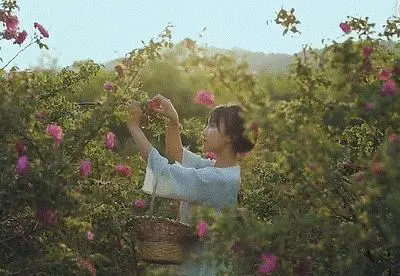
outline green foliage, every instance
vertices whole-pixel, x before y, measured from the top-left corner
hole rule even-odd
[[[144,215],[149,208],[136,208],[132,201],[139,199],[150,200],[140,190],[144,175],[145,162],[139,158],[124,123],[127,117],[126,104],[129,100],[138,100],[145,111],[143,126],[151,142],[163,150],[164,120],[146,109],[147,99],[159,93],[172,99],[181,117],[183,142],[192,152],[202,153],[201,135],[209,110],[192,102],[196,92],[203,89],[215,92],[216,103],[237,102],[245,108],[246,133],[257,142],[255,150],[241,159],[242,185],[240,208],[229,208],[217,214],[211,209],[199,208],[192,219],[194,225],[200,217],[209,223],[209,235],[204,241],[208,252],[204,257],[218,262],[221,275],[254,275],[262,262],[261,257],[264,253],[274,254],[278,259],[276,275],[397,275],[400,271],[399,263],[400,177],[399,98],[398,89],[387,93],[381,90],[389,78],[398,86],[400,81],[398,42],[382,40],[398,36],[398,18],[388,20],[381,34],[374,31],[375,24],[363,18],[348,17],[346,22],[358,39],[349,38],[341,43],[335,42],[318,51],[306,46],[295,58],[289,74],[276,75],[252,72],[244,59],[232,53],[211,52],[187,38],[179,45],[172,46],[170,25],[158,38],[131,52],[110,72],[92,61],[82,61],[59,71],[41,70],[20,72],[14,68],[0,75],[0,254],[0,272],[4,274],[41,275],[90,275],[94,269],[101,275],[134,275],[139,271],[148,275],[173,274],[176,268],[147,264],[139,261],[135,237],[129,226],[130,215]],[[282,9],[277,15],[276,23],[284,27],[284,32],[298,32],[294,10],[286,11]],[[157,199],[155,209],[157,215],[175,218],[178,207],[176,200]],[[45,131],[50,124],[61,126],[64,135],[61,143],[57,143]],[[28,173],[17,173],[16,163],[21,154],[29,158],[30,169]],[[111,131],[117,135],[116,149],[106,150],[103,137]],[[80,176],[80,161],[90,160],[93,168],[88,177]],[[116,173],[115,168],[119,164],[129,165],[133,174],[126,176]],[[16,1],[2,1],[3,9],[13,11],[16,7]],[[381,76],[382,69],[391,69],[391,76]],[[374,51],[368,55],[362,53],[367,45]],[[15,148],[18,142],[24,143],[26,151],[20,148]],[[93,239],[85,237],[88,230],[95,235]],[[39,39],[38,46],[46,48]],[[111,89],[102,85],[109,82]]]

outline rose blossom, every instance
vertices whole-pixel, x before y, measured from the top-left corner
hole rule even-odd
[[[392,95],[396,94],[397,89],[397,85],[395,81],[390,79],[386,81],[385,81],[382,86],[380,94],[381,96],[385,96]]]
[[[271,273],[275,271],[277,267],[277,258],[274,254],[268,253],[264,253],[261,258],[263,263],[259,265],[259,269],[258,269],[260,273]]]
[[[27,148],[24,142],[22,141],[20,141],[16,143],[15,148],[18,154],[18,155],[22,155],[23,153],[27,151]]]
[[[7,15],[5,17],[5,21],[6,29],[10,31],[16,31],[18,28],[19,21],[17,16]]]
[[[103,87],[105,91],[112,92],[114,88],[112,83],[108,81],[104,83]]]
[[[3,35],[3,37],[7,40],[15,39],[17,36],[17,32],[15,30],[5,29]]]
[[[63,137],[63,132],[61,127],[56,124],[51,124],[49,125],[48,125],[46,130],[47,134],[53,138],[58,143],[62,141]]]
[[[141,199],[138,199],[137,201],[136,199],[134,203],[135,207],[140,209],[145,207],[145,201]]]
[[[376,103],[374,102],[368,102],[367,104],[366,102],[365,108],[367,111],[371,111],[375,109],[376,105]]]
[[[23,175],[29,172],[30,170],[30,165],[29,160],[27,156],[20,156],[17,161],[16,167],[16,171],[19,175]]]
[[[395,133],[391,133],[388,137],[388,141],[392,143],[396,141],[398,140],[396,139],[398,139],[396,134]]]
[[[55,223],[56,219],[55,213],[51,210],[47,209],[38,209],[36,213],[36,219],[41,223],[45,225],[52,225]]]
[[[36,22],[34,24],[34,28],[37,28],[43,37],[44,37],[48,38],[49,36],[49,34],[47,30],[40,24]]]
[[[94,264],[91,260],[86,260],[79,257],[78,256],[77,262],[80,267],[84,267],[90,271],[92,275],[92,276],[96,276],[96,268]]]
[[[215,97],[213,93],[209,91],[203,90],[198,92],[194,100],[196,103],[207,106],[209,108],[210,108],[214,105],[215,101]]]
[[[351,28],[350,25],[349,25],[346,23],[340,23],[339,26],[342,30],[343,32],[347,34],[351,32]]]
[[[131,176],[131,168],[129,166],[120,164],[115,166],[115,171],[118,173],[123,175],[127,177]]]
[[[105,145],[108,150],[110,150],[114,149],[115,145],[115,134],[112,132],[110,132],[106,134],[105,141]]]
[[[86,239],[90,241],[92,241],[94,239],[95,235],[93,232],[89,231],[87,231],[86,234]]]
[[[365,174],[363,171],[359,171],[354,174],[354,179],[358,182],[360,182],[364,180]]]
[[[386,81],[390,79],[392,75],[392,73],[391,69],[382,69],[379,74],[378,77],[379,80],[382,80]]]
[[[208,225],[206,221],[202,220],[200,220],[197,226],[197,234],[200,239],[201,239],[205,238],[208,234]]]
[[[371,46],[364,46],[363,49],[363,55],[364,57],[368,57],[372,54],[373,50],[373,47]]]
[[[214,160],[216,160],[216,153],[214,152],[207,152],[206,154],[206,158]]]
[[[86,178],[90,173],[92,168],[92,165],[90,161],[86,160],[82,161],[81,160],[80,167],[80,174],[82,178]]]
[[[26,39],[28,34],[27,33],[25,30],[21,32],[20,32],[15,39],[15,42],[14,40],[13,44],[17,44],[21,45],[25,40]]]

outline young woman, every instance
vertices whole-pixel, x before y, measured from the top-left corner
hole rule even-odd
[[[152,194],[154,185],[157,185],[156,195],[163,197],[181,200],[180,213],[180,221],[188,222],[188,202],[211,206],[219,210],[236,204],[240,186],[240,168],[237,157],[239,153],[245,153],[251,150],[254,146],[250,140],[244,136],[244,123],[241,106],[235,105],[221,105],[216,107],[211,111],[206,128],[202,132],[204,141],[203,150],[207,152],[215,152],[216,160],[205,159],[191,152],[183,147],[180,135],[179,117],[171,101],[161,95],[157,95],[152,100],[152,110],[168,118],[168,123],[166,129],[165,147],[167,157],[176,162],[170,165],[168,159],[164,157],[153,147],[145,136],[140,126],[140,121],[142,114],[140,107],[136,102],[130,106],[131,117],[127,124],[134,141],[138,148],[140,154],[147,163],[145,181],[142,191]],[[197,266],[196,270],[190,269],[192,275],[213,275],[207,267]]]

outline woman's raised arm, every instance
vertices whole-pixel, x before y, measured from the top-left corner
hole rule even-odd
[[[181,130],[181,126],[179,122],[179,117],[171,101],[167,98],[159,94],[151,100],[151,104],[150,106],[153,111],[162,115],[168,118],[168,122],[166,127],[165,148],[165,155],[170,159],[182,163],[183,147],[181,138],[180,134]]]

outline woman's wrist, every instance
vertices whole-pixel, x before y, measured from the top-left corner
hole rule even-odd
[[[136,122],[132,121],[128,121],[127,123],[127,127],[131,130],[141,129],[140,126],[140,124]]]
[[[182,129],[182,125],[180,124],[179,119],[170,119],[170,117],[167,123],[167,127],[170,128],[179,128],[180,131]]]

